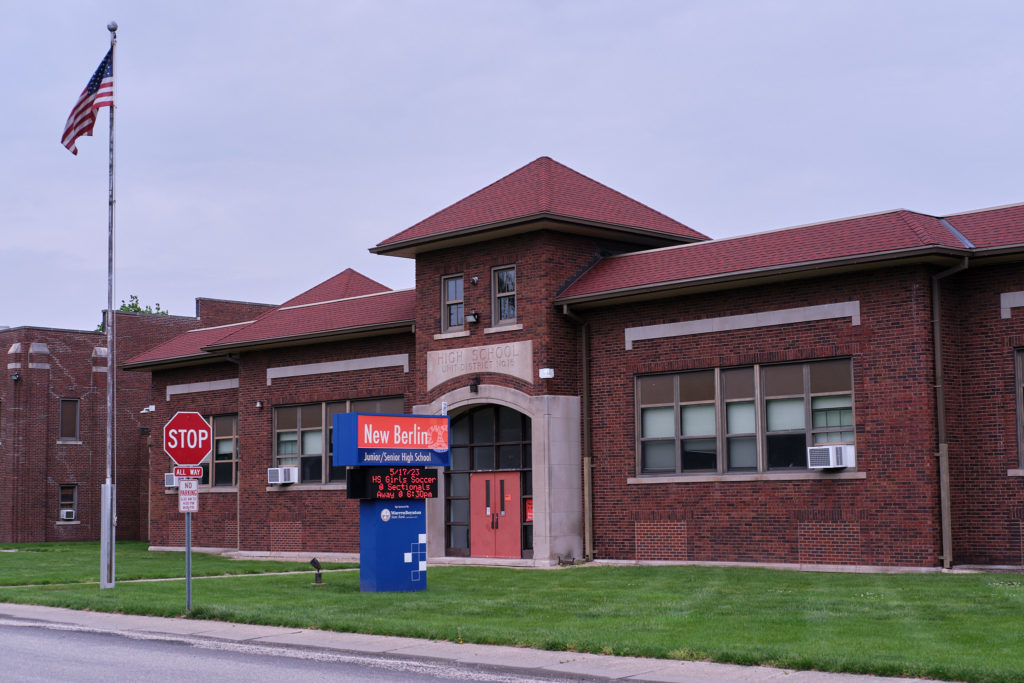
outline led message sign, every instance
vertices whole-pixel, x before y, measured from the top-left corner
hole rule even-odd
[[[441,467],[449,465],[449,420],[448,416],[387,415],[352,413],[334,414],[333,429],[333,465],[353,467],[364,466],[394,466]]]
[[[438,494],[438,470],[419,467],[398,467],[362,467],[347,469],[347,497],[368,500],[413,500],[431,498],[436,498]]]

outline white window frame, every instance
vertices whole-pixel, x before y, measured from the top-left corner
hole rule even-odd
[[[494,327],[517,324],[518,318],[518,280],[516,264],[512,264],[493,268],[491,274],[492,323]],[[499,274],[507,271],[512,271],[514,284],[511,292],[498,293]],[[502,299],[512,299],[515,317],[501,319],[501,303]]]
[[[442,332],[452,332],[465,330],[465,279],[463,274],[460,273],[443,276],[441,280],[441,328]],[[461,281],[462,299],[448,299],[448,283],[455,280]],[[463,322],[457,325],[450,325],[449,308],[453,306],[460,306],[462,311],[461,318]]]

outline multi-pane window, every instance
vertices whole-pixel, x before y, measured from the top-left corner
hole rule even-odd
[[[374,413],[401,413],[403,409],[403,398],[393,398],[343,401],[279,407],[274,410],[275,451],[276,467],[299,467],[299,481],[303,483],[320,483],[345,481],[345,467],[332,467],[333,415],[337,413],[355,412]]]
[[[61,485],[59,489],[59,518],[64,521],[71,521],[77,519],[77,485]]]
[[[802,363],[739,367],[640,377],[637,381],[639,447],[638,468],[641,474],[708,472],[753,472],[807,467],[806,447],[817,444],[854,442],[851,364],[849,358]]]
[[[492,288],[493,294],[493,324],[498,325],[515,323],[517,318],[516,293],[516,270],[514,265],[493,270]]]
[[[1024,349],[1017,349],[1015,356],[1015,388],[1017,408],[1018,436],[1018,445],[1019,463],[1021,467],[1024,467]]]
[[[79,441],[79,399],[60,399],[60,406],[59,440],[66,441]]]
[[[237,485],[238,441],[237,415],[221,415],[206,418],[211,424],[213,432],[213,446],[211,458],[202,464],[204,473],[201,484],[210,484],[210,468],[213,467],[213,486],[232,486]]]
[[[442,278],[442,325],[443,331],[457,331],[463,329],[464,323],[464,300],[463,287],[464,281],[462,275],[455,275]]]

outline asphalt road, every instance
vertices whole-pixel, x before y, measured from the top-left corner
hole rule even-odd
[[[113,680],[132,681],[171,681],[182,683],[197,681],[237,682],[332,681],[388,682],[459,681],[510,682],[568,680],[514,675],[510,672],[458,665],[448,662],[432,663],[366,655],[348,655],[312,650],[225,642],[155,634],[97,632],[69,625],[43,625],[0,618],[0,681],[44,681],[109,682]]]

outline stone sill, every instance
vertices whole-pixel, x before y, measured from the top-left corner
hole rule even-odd
[[[457,331],[432,335],[434,340],[441,340],[446,339],[466,337],[470,336],[470,330],[464,330],[462,331]]]
[[[631,477],[627,479],[627,484],[663,484],[725,482],[784,481],[858,480],[867,478],[865,472],[846,472],[828,473],[806,472],[767,472],[765,473],[722,474],[683,475]]]
[[[80,520],[76,520],[70,521],[56,521],[56,526],[66,526],[77,525],[81,524]]]
[[[493,327],[484,328],[483,333],[486,334],[490,334],[511,331],[523,330],[523,324],[511,324],[509,325],[504,325]]]
[[[80,440],[59,440],[56,442],[58,446],[69,445],[81,445],[83,442]]]
[[[1019,469],[1011,469],[1007,471],[1007,476],[1012,477],[1024,477],[1024,467]]]
[[[347,490],[347,485],[343,483],[315,484],[308,484],[295,484],[273,485],[268,485],[265,490],[269,492],[282,492],[290,490],[309,491],[343,491]]]

